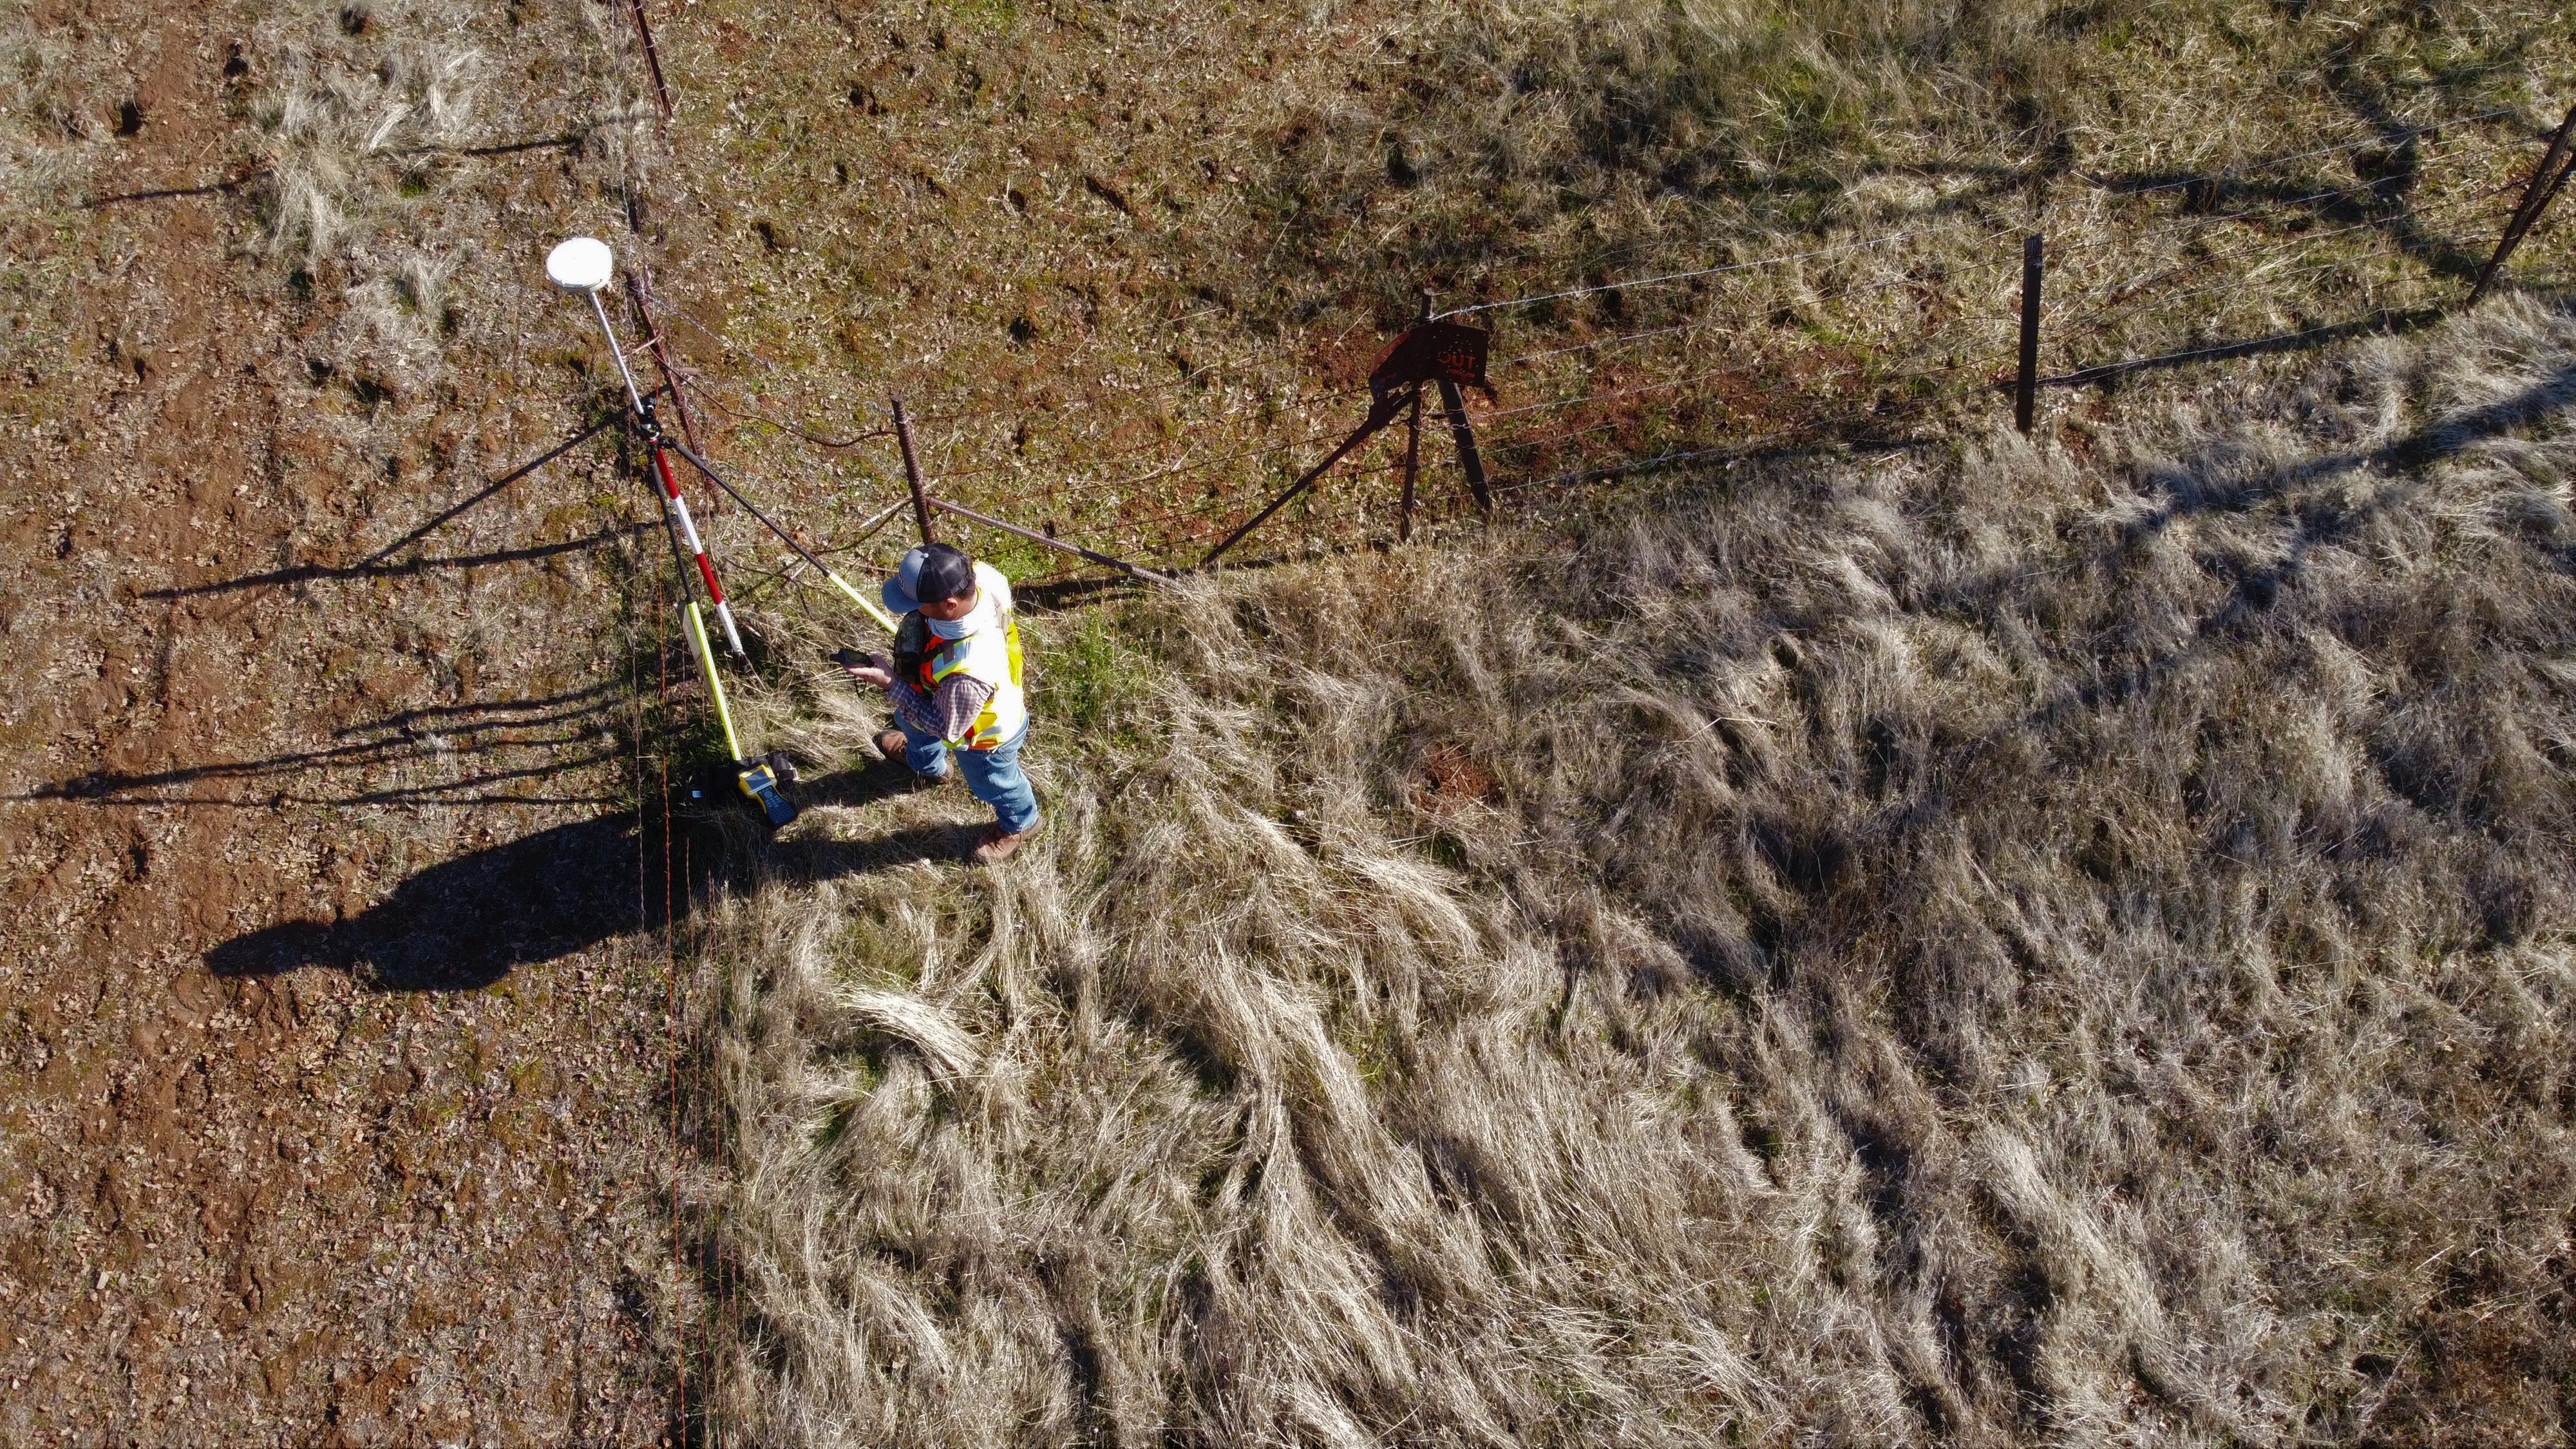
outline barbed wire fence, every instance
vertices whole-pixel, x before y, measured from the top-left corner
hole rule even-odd
[[[796,528],[793,553],[752,566],[743,604],[799,598],[826,582],[824,558],[884,555],[890,539],[952,526],[1013,553],[1024,586],[1104,574],[1156,587],[1257,535],[1295,529],[1298,553],[1409,538],[1418,513],[1438,526],[1530,507],[1610,479],[1788,448],[1904,444],[1984,403],[2031,431],[2040,390],[2113,386],[2134,373],[2282,350],[2457,308],[2490,290],[2576,170],[2576,107],[2525,171],[2497,183],[2494,165],[2530,141],[2459,134],[2510,114],[2497,109],[2137,186],[2101,185],[2019,221],[1972,214],[1678,269],[1613,275],[1610,252],[1546,283],[1471,295],[1396,330],[1366,378],[1320,379],[1269,347],[1208,360],[1174,337],[1175,376],[1054,378],[1038,394],[949,395],[855,406],[656,293],[648,270],[630,269],[627,301],[681,433],[695,462],[711,453],[700,426],[771,433],[808,458],[829,488],[757,481],[836,525],[827,540]],[[670,1188],[678,1361],[673,1420],[686,1434],[729,1443],[709,1381],[744,1321],[742,1272],[704,1223],[713,1198],[676,1171]],[[669,1133],[674,1163],[728,1161],[732,1126],[710,1089],[721,1070],[706,1043],[681,1046],[675,887],[669,758],[654,789],[639,710],[637,798],[660,795],[665,862],[659,921],[639,873],[639,917],[662,932],[671,975]],[[593,416],[582,430],[380,552],[387,556],[622,418]],[[674,109],[642,0],[624,0],[663,126]],[[1037,418],[1086,423],[1080,455],[1050,460],[1031,448]],[[2284,172],[2347,155],[2353,184],[2297,183]],[[710,343],[728,367],[690,363],[665,323]],[[1423,458],[1425,427],[1452,437],[1449,465]],[[669,653],[656,650],[661,707],[672,701]],[[727,512],[721,486],[708,497],[710,524]],[[1315,490],[1336,465],[1337,493]]]
[[[2014,403],[2025,428],[2039,391],[2112,386],[2134,373],[2274,352],[2435,316],[2490,287],[2575,169],[2572,111],[2525,173],[2491,179],[2527,141],[2474,131],[2510,112],[2491,110],[2139,186],[2093,188],[2038,218],[2079,232],[2052,246],[2035,227],[1975,214],[1642,276],[1590,276],[1425,311],[1388,346],[1392,357],[1422,325],[1477,329],[1494,351],[1474,375],[1385,377],[1280,388],[1274,350],[1190,363],[1174,378],[1050,382],[1043,397],[951,395],[914,400],[922,507],[1007,551],[1041,585],[1106,567],[1160,579],[1199,565],[1258,516],[1269,533],[1293,526],[1296,551],[1356,547],[1409,531],[1416,507],[1438,526],[1496,507],[1640,472],[1785,447],[1880,443],[1965,415],[1980,400]],[[765,429],[862,486],[898,486],[892,423],[829,427],[775,406],[768,394],[798,389],[795,371],[648,292],[634,297],[639,319],[669,318],[738,364],[729,375],[684,364],[652,333],[667,383],[743,429]],[[1421,402],[1436,388],[1491,381],[1490,402],[1456,409],[1455,439],[1482,463],[1471,489],[1426,485]],[[1069,420],[1106,443],[1061,460],[1030,456],[1032,431],[1066,431]],[[885,499],[826,552],[881,539],[908,499]],[[2302,183],[2292,169],[2349,155],[2357,181]],[[1328,500],[1308,473],[1336,442],[1349,444]],[[800,564],[786,559],[766,588],[800,585]],[[2446,295],[2399,306],[2446,278],[2461,284]],[[1364,409],[1389,415],[1353,438]]]

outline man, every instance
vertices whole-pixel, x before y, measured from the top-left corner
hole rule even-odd
[[[974,862],[990,865],[1009,858],[1042,825],[1036,799],[1017,758],[1029,724],[1023,689],[1023,657],[1007,578],[948,544],[935,543],[908,551],[880,594],[888,610],[902,615],[890,670],[869,663],[843,666],[855,679],[887,690],[897,726],[876,735],[876,747],[890,760],[900,759],[926,780],[946,779],[952,755],[974,797],[994,807],[997,821],[982,832],[969,853]]]

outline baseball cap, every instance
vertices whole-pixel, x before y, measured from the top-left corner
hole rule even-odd
[[[887,609],[899,613],[914,612],[924,603],[935,603],[972,592],[975,586],[972,558],[963,551],[945,543],[935,543],[907,550],[894,577],[883,585],[880,595]]]

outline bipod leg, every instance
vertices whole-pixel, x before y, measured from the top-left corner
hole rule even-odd
[[[1380,401],[1373,404],[1367,419],[1337,447],[1248,521],[1219,543],[1202,559],[1198,567],[1208,567],[1278,510],[1301,493],[1325,472],[1392,421],[1398,404]]]
[[[1421,385],[1417,382],[1411,390],[1411,398],[1407,413],[1407,441],[1403,474],[1399,529],[1399,543],[1410,542],[1416,499],[1423,403]]]
[[[793,534],[771,519],[688,446],[666,440],[667,446],[676,451],[715,486],[741,506],[866,613],[890,633],[894,632],[897,624],[877,603],[869,599],[804,546]]]
[[[1171,587],[1177,582],[1167,575],[1012,524],[943,499],[931,499],[930,506],[952,513],[984,526],[1007,532],[1045,547],[1079,557],[1089,562],[1113,569],[1138,579]]]
[[[670,547],[678,579],[680,594],[684,601],[694,598],[693,573],[689,551],[681,535],[677,515],[668,507],[668,494],[660,490],[660,473],[648,465],[645,479],[649,490],[654,493],[654,503],[665,524],[665,535]],[[638,436],[645,442],[650,457],[653,435],[650,426],[639,418]]]
[[[1481,512],[1489,521],[1494,509],[1493,497],[1461,390],[1456,383],[1444,377],[1438,383],[1451,432],[1465,479]]]

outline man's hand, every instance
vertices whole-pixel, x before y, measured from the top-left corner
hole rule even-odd
[[[846,648],[837,652],[834,658],[855,681],[881,688],[891,687],[892,679],[890,664],[881,655],[865,654]]]

